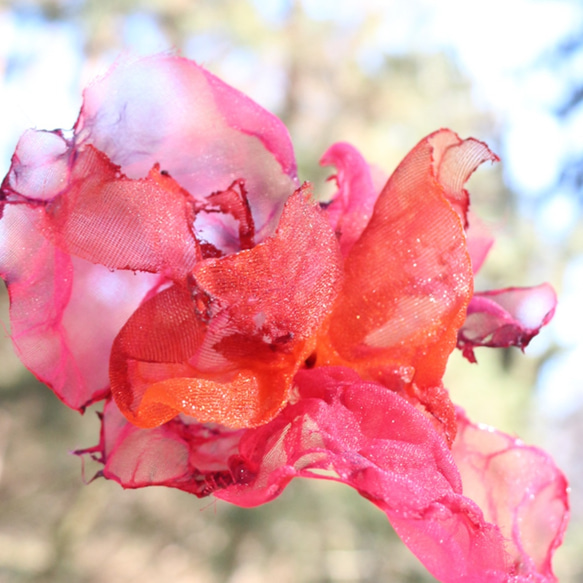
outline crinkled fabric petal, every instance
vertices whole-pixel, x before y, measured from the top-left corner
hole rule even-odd
[[[553,553],[561,543],[567,525],[569,506],[567,480],[548,455],[540,449],[526,445],[519,440],[488,427],[472,424],[460,409],[458,415],[459,430],[452,452],[462,476],[464,493],[480,505],[487,520],[498,525],[506,541],[506,549],[512,560],[512,573],[518,576],[517,580],[547,582],[556,581],[552,569],[551,561]]]
[[[273,351],[243,338],[237,338],[239,350],[238,361],[222,356],[220,344],[228,330],[228,317],[217,318],[219,324],[210,328],[205,317],[197,309],[190,290],[176,285],[161,292],[143,304],[132,316],[119,334],[113,346],[110,364],[111,391],[119,408],[130,421],[141,428],[159,426],[182,412],[202,422],[220,422],[233,427],[237,427],[261,423],[265,417],[270,418],[282,407],[287,397],[293,376],[298,366],[298,354],[294,351],[284,353]]]
[[[327,337],[324,330],[317,355],[320,364],[342,364],[355,368],[363,377],[381,380],[387,369],[405,367],[412,370],[409,382],[412,401],[421,402],[443,425],[449,440],[455,435],[455,414],[446,391],[441,389],[441,381],[449,355],[455,346],[457,331],[462,324],[472,292],[473,276],[463,225],[450,200],[464,182],[454,177],[455,154],[460,156],[460,175],[466,178],[475,160],[462,144],[445,148],[442,143],[445,138],[458,144],[459,138],[451,132],[443,130],[421,141],[409,154],[390,178],[377,200],[371,220],[345,260],[345,283],[331,316]],[[438,180],[442,173],[448,179],[444,185]],[[440,167],[439,162],[446,154],[449,160]],[[441,144],[438,150],[434,142]]]
[[[443,582],[506,581],[510,574],[503,539],[497,527],[485,521],[477,505],[461,493],[461,480],[448,447],[427,419],[412,406],[392,391],[375,383],[362,381],[353,371],[343,368],[322,367],[298,372],[299,401],[289,405],[270,423],[254,429],[231,431],[219,426],[204,426],[180,416],[156,429],[140,429],[127,422],[112,404],[106,405],[101,443],[92,450],[104,464],[104,475],[119,482],[125,487],[140,487],[157,484],[174,487],[203,496],[212,492],[219,498],[246,507],[263,504],[277,497],[294,477],[333,479],[350,485],[384,511],[405,542],[436,577]]]
[[[468,306],[466,321],[458,333],[458,346],[470,362],[475,362],[474,348],[479,346],[502,347],[517,346],[524,349],[533,337],[537,335],[541,328],[550,321],[555,311],[557,300],[556,295],[552,287],[547,283],[528,288],[510,288],[476,293]]]
[[[562,539],[568,514],[567,485],[564,477],[545,453],[492,429],[472,425],[461,411],[457,413],[460,429],[452,453],[425,417],[395,393],[375,383],[364,382],[349,369],[327,367],[301,371],[296,378],[299,389],[299,401],[286,407],[272,422],[256,429],[233,431],[214,425],[201,425],[181,416],[156,429],[140,429],[127,422],[113,402],[106,403],[100,445],[91,449],[104,464],[103,474],[129,488],[157,485],[171,486],[202,496],[214,493],[217,497],[247,508],[276,498],[294,477],[312,477],[337,480],[352,486],[382,509],[408,546],[441,582],[555,581],[551,567],[551,556]]]
[[[376,360],[382,360],[384,364],[408,365],[415,367],[415,381],[420,385],[432,386],[440,384],[448,357],[455,344],[457,330],[463,322],[466,307],[472,294],[473,275],[465,243],[465,234],[459,218],[443,194],[444,186],[438,182],[434,169],[434,134],[418,144],[395,171],[378,199],[370,222],[345,261],[345,283],[332,315],[329,331],[332,346],[340,356],[363,370]]]
[[[337,234],[343,256],[346,256],[367,225],[371,217],[375,201],[380,191],[375,188],[369,166],[358,150],[349,144],[340,142],[333,145],[327,150],[320,160],[320,165],[334,165],[337,169],[337,175],[330,177],[335,179],[338,186],[338,190],[333,197],[331,202],[325,209],[331,226]]]
[[[109,479],[115,480],[126,488],[137,488],[155,485],[178,488],[200,497],[207,496],[217,489],[231,484],[237,472],[237,459],[238,445],[242,432],[230,430],[220,426],[197,424],[182,416],[157,428],[145,430],[137,427],[127,421],[113,401],[109,400],[104,407],[100,443],[96,447],[75,452],[79,454],[91,454],[104,465],[100,474]]]
[[[16,350],[24,364],[42,381],[51,387],[60,399],[72,408],[83,410],[86,405],[103,397],[108,389],[109,353],[114,339],[124,323],[150,289],[155,286],[158,278],[149,274],[134,274],[130,272],[110,272],[107,268],[67,256],[40,233],[46,219],[43,207],[31,207],[23,205],[5,205],[0,228],[0,273],[7,283],[10,299],[11,336]]]
[[[133,422],[143,427],[158,426],[183,411],[202,422],[217,422],[232,427],[246,427],[264,423],[273,417],[287,401],[294,374],[315,347],[312,339],[331,307],[339,289],[341,257],[336,239],[323,215],[315,204],[307,200],[304,190],[299,190],[287,202],[276,234],[253,248],[230,256],[202,261],[195,268],[189,289],[177,285],[165,290],[142,305],[120,333],[112,352],[111,369],[112,391],[120,410]]]
[[[77,151],[68,189],[46,205],[47,220],[44,233],[64,251],[112,269],[132,269],[164,274],[171,278],[184,278],[198,260],[198,244],[192,228],[194,215],[189,196],[169,177],[162,175],[155,166],[145,179],[131,180],[120,174],[118,167],[114,165],[100,152],[89,146]]]
[[[67,141],[58,131],[53,132],[28,130],[21,136],[12,159],[11,167],[2,185],[2,198],[12,201],[19,201],[23,199],[31,201],[45,201],[50,200],[56,196],[67,186],[69,179],[71,150]]]
[[[311,477],[335,479],[353,487],[385,512],[398,533],[429,570],[441,581],[503,581],[507,572],[503,541],[497,528],[485,521],[478,507],[461,494],[460,478],[446,443],[425,417],[397,394],[375,383],[364,382],[350,369],[323,367],[299,372],[296,378],[300,394],[300,402],[289,406],[270,424],[247,432],[242,437],[238,452],[247,469],[245,484],[232,486],[214,493],[218,497],[243,506],[255,506],[276,497],[293,477]]]
[[[428,137],[433,150],[433,160],[435,177],[443,189],[444,194],[457,212],[466,228],[468,224],[467,215],[469,207],[469,195],[464,185],[476,169],[483,163],[487,161],[496,162],[500,159],[489,149],[487,145],[473,138],[463,140],[456,134],[450,130],[441,130]]]
[[[193,277],[198,287],[219,305],[212,310],[228,305],[232,317],[226,329],[235,329],[240,334],[251,338],[259,336],[266,344],[282,346],[312,337],[331,309],[341,284],[341,257],[336,239],[320,209],[310,201],[310,190],[306,186],[296,192],[287,202],[275,235],[252,249],[222,258],[200,262],[193,271]]]
[[[251,248],[255,245],[255,227],[243,180],[236,182],[225,191],[219,191],[210,195],[200,209],[195,221],[195,226],[197,237],[201,243],[203,251],[210,245],[214,256],[220,256]],[[208,256],[203,252],[203,256]]]
[[[194,197],[202,199],[214,191],[225,190],[236,180],[245,179],[257,231],[266,235],[274,230],[285,201],[297,186],[295,159],[287,130],[281,121],[248,98],[191,61],[171,55],[158,55],[131,62],[120,62],[103,77],[85,90],[83,107],[75,129],[79,142],[92,144],[103,152],[131,178],[144,178],[157,163]]]

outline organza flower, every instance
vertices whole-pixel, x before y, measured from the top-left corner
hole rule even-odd
[[[447,361],[456,344],[472,359],[474,346],[524,346],[552,316],[556,297],[548,286],[473,294],[473,278],[491,242],[473,233],[468,220],[469,199],[464,184],[480,163],[497,159],[483,143],[440,129],[413,148],[381,190],[375,187],[372,171],[356,149],[344,143],[332,145],[320,162],[336,167],[337,192],[329,204],[315,203],[310,184],[298,183],[292,146],[283,123],[243,95],[187,59],[165,55],[119,64],[85,91],[82,110],[72,133],[29,131],[21,138],[2,188],[0,270],[9,290],[12,340],[23,362],[69,406],[82,411],[90,404],[104,400],[100,444],[85,451],[103,463],[102,475],[128,488],[164,485],[250,507],[273,500],[294,477],[315,477],[346,482],[383,510],[405,543],[440,581],[554,581],[550,558],[562,539],[568,512],[566,479],[544,452],[484,426],[472,424],[451,402],[442,380]]]

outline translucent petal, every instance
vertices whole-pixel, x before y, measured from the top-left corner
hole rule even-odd
[[[104,76],[85,89],[82,111],[75,127],[80,143],[91,144],[106,154],[129,178],[144,178],[155,164],[168,173],[195,198],[202,199],[214,191],[225,190],[236,180],[245,179],[256,227],[263,237],[273,231],[286,199],[297,187],[295,159],[287,130],[281,121],[248,98],[195,63],[186,59],[164,54],[133,61],[121,61]]]
[[[555,311],[557,300],[555,292],[548,283],[528,288],[510,288],[476,293],[469,304],[465,323],[458,332],[458,346],[471,362],[476,362],[473,349],[479,346],[502,347],[517,346],[524,349],[533,337],[537,335],[542,327],[550,321]]]

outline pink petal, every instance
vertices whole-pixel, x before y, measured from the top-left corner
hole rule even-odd
[[[209,495],[215,490],[232,482],[231,471],[232,461],[237,454],[241,431],[226,430],[221,427],[187,422],[183,419],[177,419],[155,429],[145,430],[138,428],[127,421],[113,401],[108,400],[104,409],[100,445],[76,453],[81,454],[91,454],[104,465],[101,475],[118,482],[126,488],[138,488],[153,485],[162,485],[178,488],[201,497]]]
[[[471,260],[474,274],[478,273],[482,266],[490,250],[494,243],[494,239],[488,229],[480,219],[470,211],[467,215],[469,224],[466,230],[467,245]]]
[[[567,480],[548,455],[538,448],[526,445],[517,439],[487,427],[472,424],[460,409],[458,413],[459,430],[452,452],[462,476],[464,493],[478,503],[488,521],[498,525],[506,541],[506,549],[511,558],[512,572],[523,577],[525,581],[556,581],[551,568],[552,555],[562,541],[567,524],[569,509]]]
[[[213,192],[226,190],[235,180],[244,179],[246,185],[257,231],[274,229],[286,199],[297,187],[295,159],[287,130],[281,121],[248,98],[190,60],[163,54],[129,62],[120,62],[103,77],[85,90],[83,107],[75,128],[79,143],[91,144],[103,152],[131,178],[144,178],[156,163],[196,198],[202,199]]]
[[[78,258],[70,258],[40,234],[46,217],[43,208],[24,205],[6,205],[0,227],[0,237],[4,243],[0,248],[1,276],[6,280],[10,297],[11,336],[16,350],[24,364],[42,381],[49,385],[66,404],[73,408],[81,410],[88,404],[103,397],[109,388],[108,374],[109,355],[113,341],[123,324],[149,290],[157,284],[158,278],[149,274],[136,274],[129,272],[111,272],[103,266],[95,265]]]
[[[200,255],[197,241],[193,231],[194,213],[189,195],[179,187],[173,179],[160,173],[155,166],[145,179],[131,180],[120,174],[119,170],[101,153],[89,146],[75,152],[68,188],[46,206],[46,225],[42,232],[65,252],[114,269],[131,269],[163,274],[170,278],[183,278],[190,272]]]
[[[139,487],[156,484],[179,488],[203,496],[212,492],[220,498],[245,507],[263,504],[278,496],[293,477],[311,477],[337,480],[352,486],[384,511],[403,539],[440,581],[505,581],[509,573],[503,538],[495,526],[485,521],[479,508],[461,492],[461,480],[448,447],[427,418],[394,392],[375,383],[364,382],[350,369],[324,367],[300,372],[296,378],[299,389],[298,402],[289,405],[271,422],[255,429],[233,432],[220,427],[186,423],[183,416],[155,429],[143,430],[126,423],[112,404],[106,406],[101,444],[96,449],[105,464],[103,474],[127,487]]]
[[[502,539],[496,527],[485,522],[478,507],[461,493],[460,478],[446,443],[427,418],[395,393],[375,383],[363,382],[353,371],[343,368],[316,368],[296,375],[301,401],[288,407],[269,425],[243,434],[239,450],[247,468],[245,485],[234,485],[215,492],[215,496],[243,506],[255,506],[276,497],[293,477],[312,477],[337,480],[353,487],[383,510],[403,540],[434,575],[442,582],[467,580],[500,581],[505,579],[506,561]]]
[[[338,173],[330,178],[335,179],[338,186],[338,190],[333,197],[331,202],[326,208],[326,213],[332,227],[336,232],[339,239],[342,254],[346,256],[370,220],[375,202],[380,192],[374,185],[370,167],[360,153],[350,144],[340,142],[333,145],[327,150],[320,160],[321,165],[335,165]]]
[[[479,346],[502,347],[517,346],[524,349],[533,337],[537,335],[541,328],[549,322],[554,314],[557,301],[556,295],[552,287],[547,283],[528,288],[512,288],[476,293],[469,304],[466,321],[458,332],[458,347],[471,362],[475,362],[473,349]]]
[[[2,189],[6,194],[10,193],[12,199],[16,200],[20,198],[38,201],[44,201],[51,200],[65,188],[69,181],[70,153],[69,144],[59,132],[53,132],[28,130],[21,136],[12,159],[11,168],[2,185]]]

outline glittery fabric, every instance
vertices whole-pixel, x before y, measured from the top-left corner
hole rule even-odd
[[[443,129],[427,137],[410,152],[382,188],[358,150],[348,144],[335,144],[322,156],[322,164],[335,166],[337,191],[328,205],[315,204],[309,184],[299,185],[291,142],[283,123],[238,92],[187,59],[164,55],[120,64],[85,90],[83,107],[73,133],[29,131],[20,140],[0,193],[0,272],[9,289],[12,340],[23,362],[69,406],[82,411],[89,403],[104,401],[100,443],[83,451],[104,464],[100,474],[129,488],[163,485],[249,507],[272,501],[295,476],[334,479],[352,486],[384,512],[398,533],[434,576],[445,582],[554,581],[550,558],[562,539],[568,513],[567,484],[546,453],[470,421],[453,405],[441,380],[450,354],[457,344],[470,359],[476,346],[523,346],[550,319],[556,301],[549,286],[473,293],[473,279],[491,244],[468,215],[469,195],[463,185],[481,162],[498,159],[484,144]]]

